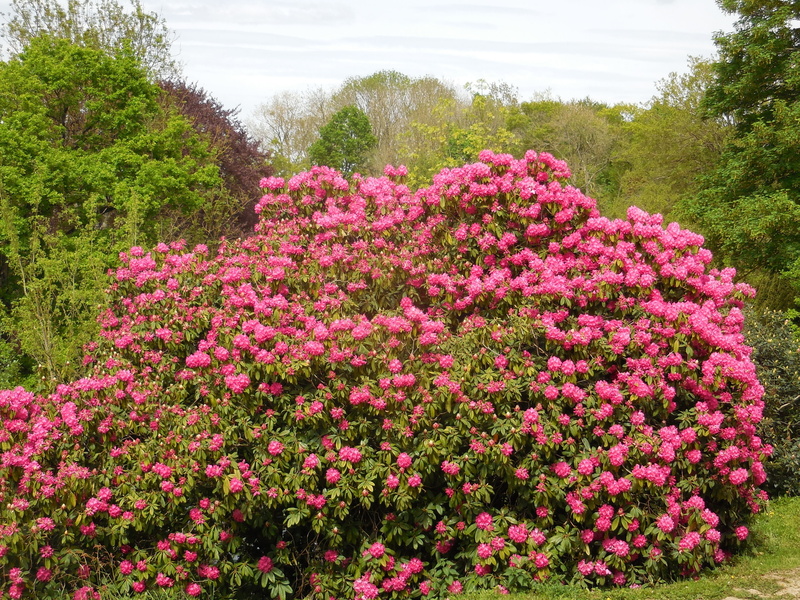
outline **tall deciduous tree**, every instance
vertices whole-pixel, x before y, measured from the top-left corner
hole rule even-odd
[[[687,74],[672,73],[657,84],[658,93],[646,106],[633,108],[626,129],[629,137],[624,146],[620,157],[629,167],[622,179],[621,197],[627,206],[633,204],[652,213],[660,213],[670,220],[675,218],[678,201],[695,195],[699,180],[713,170],[720,158],[730,127],[724,116],[708,118],[701,106],[704,95],[714,76],[711,62],[691,57]]]
[[[12,54],[21,53],[35,37],[44,34],[71,41],[75,44],[101,49],[112,56],[126,46],[153,77],[167,77],[177,73],[178,67],[170,52],[173,35],[162,18],[156,13],[145,10],[140,0],[127,0],[124,4],[117,0],[69,0],[65,3],[55,0],[12,0],[9,18],[2,28],[2,36]]]
[[[409,128],[412,122],[430,123],[432,115],[437,105],[443,100],[455,98],[457,94],[451,86],[433,77],[412,78],[396,71],[380,71],[365,77],[355,77],[347,79],[332,97],[333,104],[338,108],[349,105],[354,105],[363,111],[368,117],[377,141],[369,166],[373,172],[380,172],[385,164],[396,164],[407,159],[402,150],[404,143],[403,135]]]
[[[44,367],[47,376],[57,379],[65,377],[80,345],[94,328],[91,316],[102,297],[104,267],[110,266],[119,249],[133,245],[155,243],[175,211],[192,212],[203,206],[210,193],[223,185],[213,154],[188,121],[175,111],[165,111],[158,102],[162,92],[149,78],[127,46],[113,56],[104,51],[44,35],[30,40],[25,49],[0,67],[0,255],[8,268],[0,290],[10,316],[5,323],[5,332]]]
[[[377,145],[377,139],[373,134],[370,122],[366,114],[360,109],[355,106],[346,106],[335,113],[329,122],[320,129],[320,137],[308,150],[309,157],[313,164],[330,166],[348,175],[365,166],[370,152]]]
[[[707,181],[706,189],[692,201],[687,202],[687,209],[699,222],[708,240],[733,264],[776,272],[793,270],[795,279],[800,283],[800,155],[797,148],[800,143],[800,32],[796,23],[800,13],[800,0],[718,0],[722,10],[739,16],[734,31],[716,37],[720,57],[714,64],[715,78],[707,93],[706,106],[711,116],[731,118],[736,129],[724,152],[718,167]]]
[[[380,71],[368,76],[347,78],[337,89],[327,90],[319,88],[301,92],[282,92],[271,97],[259,107],[250,125],[263,147],[272,153],[274,167],[282,175],[290,175],[309,166],[308,148],[318,139],[320,129],[330,120],[334,113],[346,106],[356,106],[367,115],[377,142],[364,169],[373,172],[380,172],[386,164],[404,163],[428,152],[430,138],[426,130],[437,127],[469,105],[451,85],[432,77],[413,78],[394,71]]]
[[[285,91],[274,95],[259,106],[249,125],[261,147],[269,152],[272,158],[272,164],[277,174],[284,176],[290,176],[309,166],[307,153],[308,149],[317,139],[321,128],[330,118],[336,110],[332,108],[330,94],[320,87],[306,92],[293,92]]]
[[[164,100],[167,107],[177,109],[189,122],[200,137],[207,141],[214,156],[214,162],[218,165],[224,186],[214,197],[215,202],[207,202],[203,208],[190,214],[190,224],[176,223],[178,229],[192,228],[205,241],[217,239],[222,236],[234,236],[247,235],[252,232],[256,221],[255,205],[261,196],[259,185],[259,179],[273,175],[273,168],[268,164],[269,154],[261,149],[258,143],[247,131],[238,118],[238,109],[227,109],[207,92],[196,84],[190,84],[178,79],[161,81],[159,85],[166,94]],[[192,232],[177,231],[184,236]]]
[[[622,106],[611,107],[588,99],[563,102],[545,95],[521,104],[517,113],[511,116],[510,122],[518,139],[519,149],[534,148],[551,153],[570,162],[572,173],[571,183],[599,200],[603,206],[607,205],[610,197],[616,196],[618,189],[617,156],[623,144],[623,114],[627,109]]]
[[[491,83],[481,80],[466,87],[467,97],[441,94],[437,103],[430,109],[416,115],[402,139],[409,173],[409,183],[416,185],[428,180],[441,169],[477,160],[480,151],[487,148],[499,152],[519,152],[518,141],[507,125],[517,109],[517,90],[506,83]]]

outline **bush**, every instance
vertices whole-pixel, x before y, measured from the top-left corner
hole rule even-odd
[[[565,163],[529,151],[522,161],[484,151],[480,162],[440,173],[431,186],[412,194],[400,181],[406,171],[387,167],[386,178],[345,180],[329,168],[317,167],[290,180],[264,179],[257,236],[222,245],[214,257],[202,245],[189,252],[179,243],[129,251],[114,276],[112,307],[101,315],[102,335],[85,359],[86,377],[39,398],[20,388],[2,393],[2,565],[6,591],[13,597],[116,597],[154,589],[164,597],[256,598],[274,596],[363,599],[452,594],[482,588],[525,589],[542,580],[590,585],[635,584],[688,575],[724,559],[747,538],[747,515],[759,509],[767,449],[756,435],[763,395],[741,333],[743,300],[753,290],[732,282],[733,270],[706,270],[712,255],[700,247],[703,238],[632,208],[626,222],[601,219],[592,200],[560,182],[570,175]]]
[[[795,328],[787,313],[779,311],[765,311],[759,314],[748,315],[745,331],[747,341],[753,348],[753,360],[756,365],[759,378],[765,389],[764,399],[764,417],[759,427],[759,432],[764,441],[773,446],[775,450],[765,464],[769,477],[765,488],[772,493],[784,495],[800,495],[800,482],[797,477],[800,467],[800,345],[797,340]]]

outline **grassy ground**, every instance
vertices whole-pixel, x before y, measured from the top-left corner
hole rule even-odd
[[[732,564],[704,574],[697,581],[688,581],[649,588],[597,590],[591,591],[565,586],[543,586],[534,593],[514,594],[502,597],[508,600],[721,600],[727,598],[735,598],[743,600],[765,600],[769,598],[800,598],[800,498],[777,499],[771,503],[759,517],[751,529],[755,544],[750,554],[738,557]],[[493,593],[465,595],[464,600],[496,600],[500,597]],[[787,585],[797,587],[794,593]]]

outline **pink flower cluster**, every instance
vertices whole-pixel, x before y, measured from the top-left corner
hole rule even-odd
[[[633,208],[624,221],[602,218],[591,199],[565,183],[569,169],[550,155],[528,152],[522,160],[483,151],[480,162],[441,172],[429,187],[413,192],[400,182],[405,169],[388,168],[384,177],[347,181],[330,168],[316,167],[289,180],[265,179],[256,236],[190,251],[180,242],[124,252],[110,289],[113,304],[100,315],[101,334],[86,358],[87,375],[42,398],[21,389],[0,391],[0,496],[0,563],[3,591],[13,598],[69,583],[72,592],[91,596],[102,581],[122,581],[137,593],[156,588],[163,594],[233,598],[239,585],[265,585],[265,593],[364,598],[455,594],[483,587],[510,586],[524,569],[534,581],[582,578],[593,584],[635,585],[657,561],[668,574],[723,559],[749,536],[743,516],[760,508],[768,452],[755,432],[762,415],[761,388],[742,335],[742,302],[753,290],[734,282],[733,270],[712,270],[701,237]]]

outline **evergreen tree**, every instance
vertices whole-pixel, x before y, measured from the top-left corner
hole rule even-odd
[[[334,114],[328,123],[321,128],[319,139],[311,145],[308,152],[312,163],[332,167],[348,175],[365,166],[370,152],[377,145],[377,138],[373,135],[369,119],[363,111],[355,106],[346,106]]]

